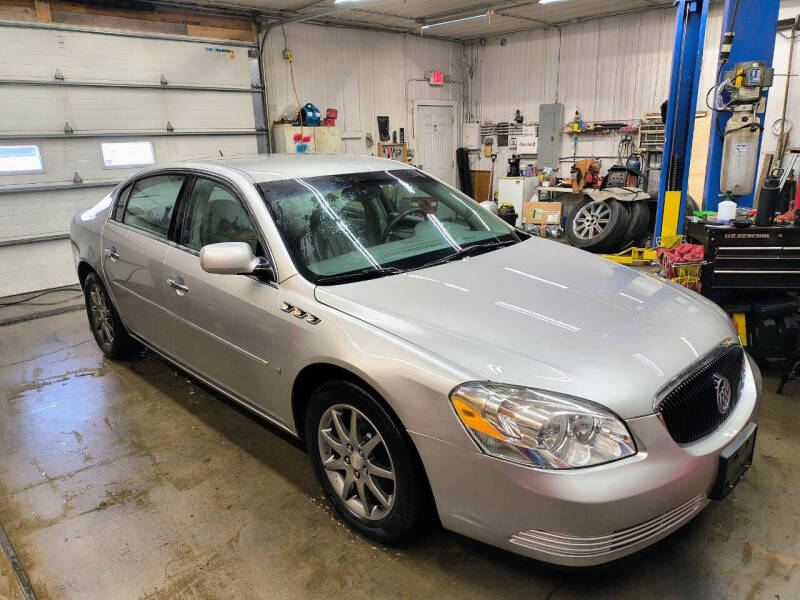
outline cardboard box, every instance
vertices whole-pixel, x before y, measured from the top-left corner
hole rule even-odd
[[[534,202],[525,202],[523,206],[522,218],[524,223],[528,224],[549,225],[557,225],[561,223],[562,205],[560,202]]]

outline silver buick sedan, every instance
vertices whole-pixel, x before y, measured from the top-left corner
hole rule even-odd
[[[723,500],[751,465],[761,375],[744,351],[727,314],[701,296],[585,252],[516,230],[452,187],[402,163],[363,156],[271,155],[158,166],[137,172],[92,208],[74,216],[70,237],[92,331],[103,353],[116,359],[142,343],[208,385],[305,441],[315,474],[333,506],[354,530],[382,543],[406,540],[437,515],[444,528],[539,560],[575,566],[607,562],[639,550],[682,526],[713,500]]]

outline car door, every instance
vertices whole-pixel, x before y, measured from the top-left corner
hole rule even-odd
[[[243,241],[249,243],[257,256],[268,256],[265,244],[245,204],[232,186],[215,179],[197,176],[184,198],[180,221],[175,233],[175,245],[167,251],[164,266],[163,291],[170,316],[168,351],[187,367],[224,390],[274,416],[273,402],[276,371],[269,366],[273,359],[278,291],[275,284],[250,275],[227,275],[206,273],[200,266],[199,251],[205,245],[222,242]]]
[[[124,189],[118,197],[114,212],[104,226],[101,236],[102,266],[113,299],[123,322],[129,330],[155,346],[162,347],[164,342],[164,326],[168,319],[163,307],[163,262],[169,247],[168,240],[169,231],[175,219],[175,207],[186,179],[185,175],[177,173],[162,173],[143,177]]]

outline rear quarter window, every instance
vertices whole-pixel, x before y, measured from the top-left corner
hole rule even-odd
[[[133,186],[129,185],[120,192],[117,197],[111,219],[118,221],[121,221],[123,216],[126,201],[129,194]]]

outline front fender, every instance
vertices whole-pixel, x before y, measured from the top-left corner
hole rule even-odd
[[[278,338],[291,340],[293,348],[282,355],[283,388],[282,397],[291,399],[295,380],[305,368],[318,364],[330,364],[350,372],[370,385],[388,404],[408,431],[422,434],[471,449],[475,446],[466,435],[449,404],[449,393],[456,385],[475,378],[475,374],[437,355],[377,327],[318,302],[305,291],[287,284],[281,286],[282,300],[305,309],[320,318],[320,323],[312,325],[289,314],[278,311]],[[283,418],[288,424],[294,421],[289,411]],[[308,282],[297,282],[303,287]]]

